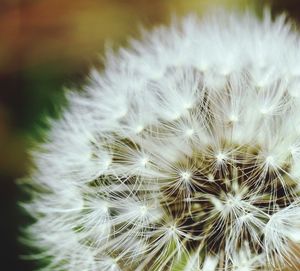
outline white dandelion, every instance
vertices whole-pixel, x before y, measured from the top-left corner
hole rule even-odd
[[[32,257],[37,260],[46,258],[44,270],[69,271],[145,271],[177,270],[182,271],[243,271],[293,269],[299,260],[295,248],[300,241],[300,38],[283,15],[273,20],[267,11],[261,20],[251,13],[240,14],[224,12],[218,12],[201,19],[191,15],[167,27],[160,27],[145,35],[141,41],[132,41],[131,49],[122,49],[117,53],[107,53],[105,71],[92,70],[83,92],[68,91],[69,106],[61,119],[51,121],[51,130],[46,140],[32,153],[36,166],[29,179],[33,200],[23,205],[37,221],[28,228],[28,244],[42,251]]]

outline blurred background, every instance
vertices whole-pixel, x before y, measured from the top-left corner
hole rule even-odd
[[[38,140],[45,116],[55,116],[63,102],[63,87],[79,87],[92,64],[102,67],[101,56],[107,45],[114,48],[125,46],[129,37],[139,37],[139,30],[142,25],[149,30],[156,25],[169,22],[172,15],[181,16],[191,11],[196,12],[200,14],[213,7],[225,6],[229,8],[242,9],[250,6],[260,12],[265,5],[270,6],[274,14],[286,11],[296,22],[300,17],[300,1],[295,0],[165,0],[44,0],[0,0],[0,152],[0,203],[1,213],[0,230],[0,252],[1,264],[0,269],[6,271],[25,271],[34,269],[34,264],[20,259],[19,255],[24,254],[27,250],[20,245],[17,239],[21,226],[25,226],[30,221],[18,206],[17,202],[23,200],[27,196],[15,185],[15,180],[25,175],[30,165],[30,158],[26,152],[34,139]]]

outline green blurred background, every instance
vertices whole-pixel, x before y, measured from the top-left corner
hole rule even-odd
[[[18,271],[33,270],[33,262],[19,260],[19,255],[26,253],[26,249],[19,244],[17,240],[20,226],[24,226],[29,220],[20,210],[16,201],[23,200],[25,196],[13,181],[25,175],[30,165],[30,159],[26,152],[32,143],[32,139],[38,139],[45,116],[54,116],[63,103],[63,86],[79,88],[92,64],[102,67],[101,58],[106,45],[116,48],[126,45],[128,37],[139,37],[140,25],[150,29],[156,25],[169,22],[172,15],[181,16],[191,11],[201,14],[210,8],[224,6],[229,8],[242,9],[250,6],[260,12],[265,5],[269,5],[275,14],[285,11],[296,21],[300,18],[300,0],[153,0],[18,0],[0,0],[0,136],[0,205],[1,211],[0,232],[0,258],[4,258],[0,265],[1,270],[14,270]]]

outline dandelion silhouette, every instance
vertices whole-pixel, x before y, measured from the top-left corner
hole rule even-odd
[[[227,270],[231,271],[274,270],[293,266],[298,260],[294,248],[300,240],[300,207],[299,202],[300,158],[300,40],[283,15],[272,21],[269,11],[260,20],[250,13],[241,14],[218,12],[201,19],[191,15],[168,27],[160,27],[149,33],[145,33],[142,41],[132,41],[131,48],[107,54],[105,72],[92,70],[84,92],[67,92],[69,106],[60,120],[53,120],[47,140],[33,154],[36,167],[30,178],[34,199],[24,206],[37,221],[28,228],[28,243],[43,250],[39,257],[51,259],[44,270],[131,271],[153,270],[204,271]]]

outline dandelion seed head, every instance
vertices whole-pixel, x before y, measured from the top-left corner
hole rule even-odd
[[[261,20],[249,12],[243,14],[224,12],[217,12],[201,19],[192,15],[167,27],[159,27],[150,32],[145,32],[141,41],[133,40],[129,49],[120,49],[119,53],[107,52],[104,72],[92,70],[83,92],[69,91],[67,97],[69,104],[60,120],[51,120],[51,129],[47,138],[32,154],[36,166],[27,182],[34,198],[23,206],[37,220],[28,229],[28,244],[41,249],[41,253],[31,257],[50,260],[44,270],[71,271],[142,271],[146,270],[211,271],[243,271],[276,270],[294,265],[299,260],[293,248],[300,243],[300,124],[299,35],[291,30],[291,26],[282,15],[272,20],[268,11]]]

